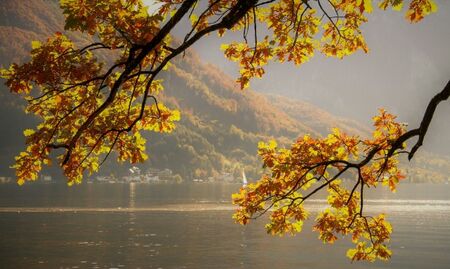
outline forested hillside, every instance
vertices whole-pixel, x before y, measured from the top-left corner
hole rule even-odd
[[[320,135],[326,134],[331,127],[338,127],[349,133],[367,134],[370,129],[354,121],[336,117],[325,111],[308,103],[279,96],[265,95],[252,90],[243,91],[239,90],[233,79],[224,74],[219,68],[203,62],[194,51],[190,51],[176,60],[170,70],[163,75],[165,90],[160,97],[172,107],[177,107],[181,112],[182,118],[174,132],[169,134],[149,134],[148,152],[151,160],[139,166],[145,170],[149,168],[169,168],[187,180],[219,175],[223,173],[232,173],[238,176],[244,168],[249,177],[256,177],[262,172],[261,163],[256,154],[258,141],[274,138],[285,144],[291,143],[297,136],[305,134]],[[14,61],[20,62],[26,59],[32,39],[44,40],[55,31],[63,31],[63,17],[55,1],[36,0],[26,1],[3,0],[0,10],[0,64],[5,67]],[[0,119],[4,127],[0,135],[0,175],[12,175],[13,171],[7,167],[13,162],[14,155],[24,147],[23,129],[31,126],[38,120],[24,114],[19,98],[10,94],[2,82],[0,94]],[[430,158],[422,158],[420,173],[424,174],[434,171],[430,179],[446,180],[445,176],[450,170],[449,160],[434,156]],[[109,174],[113,171],[124,174],[129,169],[126,164],[119,168],[111,163],[106,163],[99,173]],[[83,43],[83,38],[77,34],[68,34],[78,42]]]

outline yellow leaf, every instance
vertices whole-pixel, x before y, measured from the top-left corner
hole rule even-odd
[[[403,7],[403,2],[400,2],[396,4],[393,4],[392,9],[396,11],[401,11]]]
[[[199,18],[196,14],[192,14],[190,17],[191,24],[194,25],[196,24]]]
[[[431,12],[437,12],[438,8],[435,2],[433,1],[435,0],[429,0],[429,2],[431,6]]]
[[[40,47],[41,47],[41,42],[39,41],[32,41],[31,44],[32,49],[36,49]]]
[[[23,133],[26,137],[28,137],[34,134],[36,132],[34,130],[30,129],[25,129]]]
[[[364,8],[367,13],[371,13],[373,10],[372,5],[372,1],[370,0],[365,0],[364,3]]]
[[[55,101],[56,105],[60,106],[58,105],[60,105],[62,101],[62,97],[59,95],[58,94],[55,98]]]
[[[277,142],[274,140],[273,140],[269,141],[269,143],[268,148],[271,149],[275,149],[277,146]]]

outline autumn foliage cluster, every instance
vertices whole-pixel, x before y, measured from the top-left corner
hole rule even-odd
[[[149,29],[157,30],[155,23],[160,24],[160,19],[148,20],[148,15],[139,0],[127,8],[123,7],[123,1],[108,1],[102,5],[98,2],[90,1],[80,4],[75,1],[62,1],[61,5],[67,15],[66,28],[70,30],[79,30],[98,37],[103,42],[93,43],[82,49],[78,49],[74,43],[61,33],[57,33],[44,43],[33,41],[30,61],[22,65],[13,64],[8,70],[3,70],[2,75],[8,79],[6,83],[12,92],[22,94],[27,101],[26,112],[39,116],[42,120],[35,130],[24,130],[28,145],[26,150],[17,156],[15,166],[18,181],[21,185],[27,180],[36,180],[43,164],[51,164],[50,152],[57,147],[66,148],[71,151],[70,159],[64,160],[64,154],[58,156],[70,184],[82,181],[84,171],[96,172],[105,158],[114,149],[119,161],[141,162],[147,159],[145,151],[145,138],[141,135],[140,130],[151,130],[159,132],[170,132],[174,127],[174,122],[180,119],[179,111],[167,109],[162,103],[142,106],[142,100],[158,94],[162,89],[161,80],[155,79],[149,83],[147,76],[141,75],[130,76],[120,84],[120,89],[108,105],[104,105],[110,94],[111,89],[121,76],[124,63],[131,53],[127,39],[132,38],[133,42],[142,43],[152,38],[148,36]],[[134,72],[148,67],[163,59],[165,51],[147,54]],[[117,55],[113,63],[102,62],[94,55],[94,51],[101,49],[114,50]],[[78,135],[77,143],[71,146],[70,141]],[[140,22],[146,28],[138,30]],[[80,127],[85,126],[83,133],[79,133]],[[88,118],[93,119],[87,126]],[[113,65],[106,69],[105,64]],[[120,25],[115,24],[122,21]]]
[[[226,57],[231,60],[239,63],[240,69],[240,76],[238,80],[242,88],[248,87],[251,78],[264,76],[264,66],[271,60],[282,62],[288,61],[298,65],[305,63],[318,51],[327,56],[342,58],[351,54],[358,50],[369,51],[360,27],[367,22],[367,14],[373,11],[373,0],[351,0],[317,1],[317,6],[313,6],[313,1],[291,0],[282,0],[280,1],[268,1],[273,3],[264,8],[260,8],[249,14],[249,20],[257,21],[272,31],[272,35],[267,35],[259,40],[257,34],[253,38],[255,42],[235,42],[222,46]],[[409,3],[406,18],[412,22],[417,22],[438,9],[432,0],[414,0]],[[402,10],[404,1],[400,0],[380,0],[378,6],[385,10],[390,7],[398,11]]]
[[[390,252],[385,245],[389,240],[392,229],[382,214],[376,217],[365,216],[363,212],[363,189],[376,187],[380,184],[388,186],[394,192],[397,184],[403,177],[397,166],[398,162],[396,158],[385,158],[392,146],[390,141],[394,141],[405,132],[404,126],[394,121],[395,117],[381,109],[379,116],[373,117],[375,129],[371,139],[362,139],[356,136],[350,136],[335,129],[326,138],[313,138],[308,135],[303,136],[293,143],[290,149],[278,148],[276,142],[260,143],[258,151],[265,165],[271,171],[257,182],[241,189],[239,193],[233,195],[233,202],[240,207],[233,216],[239,223],[244,224],[270,210],[270,221],[265,227],[270,234],[294,234],[301,231],[304,222],[310,215],[303,202],[326,187],[328,207],[317,216],[314,230],[319,231],[319,238],[325,242],[332,243],[341,235],[351,234],[356,247],[348,251],[348,256],[354,260],[373,260],[377,258],[386,259],[390,257]],[[352,188],[347,188],[341,179],[355,178]],[[366,156],[373,157],[370,162]]]

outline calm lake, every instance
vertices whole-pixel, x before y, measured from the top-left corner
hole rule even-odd
[[[338,268],[450,268],[450,185],[402,184],[395,195],[385,191],[377,193],[368,193],[366,209],[375,213],[385,212],[395,228],[390,246],[394,253],[390,262],[352,263],[344,255],[351,244],[349,238],[342,238],[333,245],[326,245],[317,239],[317,234],[311,231],[311,222],[305,224],[304,231],[296,236],[275,237],[267,235],[264,230],[264,219],[260,219],[245,227],[235,224],[231,218],[233,208],[230,204],[230,195],[239,189],[239,185],[227,184],[85,184],[69,188],[62,184],[27,184],[21,188],[15,185],[0,185],[0,268],[228,268],[316,268],[321,269]],[[319,199],[312,202],[311,207],[315,208],[323,206],[323,201]]]

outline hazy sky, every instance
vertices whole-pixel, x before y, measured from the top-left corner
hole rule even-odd
[[[357,53],[342,60],[324,57],[318,54],[309,62],[299,67],[289,64],[272,64],[266,69],[267,73],[263,79],[257,79],[252,82],[252,90],[273,93],[309,101],[335,114],[358,120],[368,124],[372,116],[377,113],[378,108],[383,107],[398,115],[401,121],[408,122],[410,126],[415,128],[419,123],[427,104],[431,97],[442,89],[450,78],[450,1],[438,0],[439,11],[418,24],[411,24],[404,19],[404,13],[390,11],[384,12],[377,9],[370,15],[368,24],[363,28],[365,36],[370,48],[369,54]],[[238,69],[235,63],[227,61],[220,50],[220,44],[229,41],[239,39],[241,35],[232,33],[219,40],[214,34],[204,40],[199,41],[194,47],[205,61],[218,65],[227,73],[236,78]],[[428,146],[432,145],[433,150],[450,154],[450,125],[448,119],[450,115],[450,102],[440,104],[440,106],[426,142]],[[184,29],[178,29],[179,34]]]

